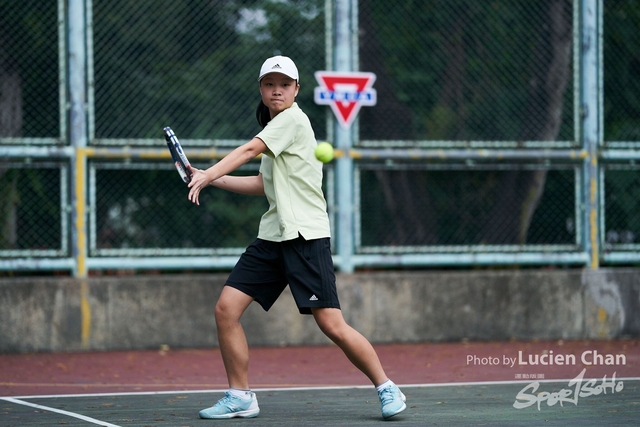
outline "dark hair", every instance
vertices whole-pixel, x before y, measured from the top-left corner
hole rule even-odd
[[[264,128],[268,123],[271,119],[270,113],[268,107],[261,101],[260,100],[256,110],[256,118],[260,126]]]

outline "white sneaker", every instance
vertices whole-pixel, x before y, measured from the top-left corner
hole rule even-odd
[[[382,415],[384,419],[388,419],[406,409],[406,397],[395,384],[392,384],[378,392],[382,408]]]
[[[250,399],[245,399],[233,395],[228,392],[225,392],[225,397],[221,398],[215,405],[209,408],[201,410],[199,413],[200,418],[207,419],[224,419],[237,417],[242,418],[250,418],[257,417],[260,411],[255,393],[252,392]]]

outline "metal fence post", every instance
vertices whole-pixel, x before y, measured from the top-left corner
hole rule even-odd
[[[74,148],[73,165],[71,169],[72,230],[72,253],[74,260],[74,277],[86,277],[87,273],[86,261],[87,253],[86,228],[86,199],[85,195],[86,183],[86,161],[85,148],[87,144],[87,116],[86,99],[87,87],[86,83],[87,71],[86,38],[86,7],[85,0],[69,0],[67,13],[68,19],[68,85],[70,105],[69,106],[69,141]]]
[[[346,154],[336,160],[337,206],[337,250],[339,257],[339,267],[341,271],[349,273],[354,271],[352,256],[354,251],[354,228],[353,224],[354,214],[354,189],[353,160],[348,154],[353,145],[354,135],[354,127],[345,128],[340,125],[338,121],[334,116],[333,124],[335,132],[335,146]],[[354,71],[354,59],[356,51],[352,30],[357,1],[349,0],[335,0],[334,62],[334,71]]]
[[[583,163],[582,186],[582,194],[583,236],[582,241],[584,250],[589,256],[589,267],[596,270],[599,266],[599,225],[600,221],[599,184],[599,168],[598,149],[603,137],[601,126],[601,110],[600,96],[602,88],[601,79],[602,66],[601,55],[602,31],[602,0],[580,0],[580,47],[579,74],[581,121],[581,130],[580,135],[582,147],[588,154]]]

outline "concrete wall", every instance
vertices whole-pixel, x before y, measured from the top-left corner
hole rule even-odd
[[[445,272],[381,272],[338,275],[338,288],[344,315],[348,322],[375,343],[461,340],[602,339],[640,336],[640,269],[559,270],[522,270]],[[82,280],[55,277],[0,279],[0,352],[58,351],[155,348],[164,344],[174,347],[209,347],[217,345],[213,313],[215,304],[227,274],[99,277]],[[256,304],[252,304],[243,319],[250,345],[278,346],[328,343],[311,317],[299,315],[288,289],[267,314]]]

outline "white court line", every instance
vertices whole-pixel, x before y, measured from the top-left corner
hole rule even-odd
[[[183,394],[222,393],[229,389],[223,389],[193,390],[170,391],[132,392],[102,393],[78,394],[46,395],[16,396],[16,399],[78,398],[89,397],[106,397],[129,396],[152,395]],[[507,385],[528,384],[533,382],[544,383],[568,383],[576,378],[571,378],[567,379],[541,379],[537,380],[533,379],[517,380],[491,381],[465,382],[434,383],[418,384],[397,384],[401,388],[426,388],[445,387],[490,385]],[[306,387],[282,387],[260,388],[251,389],[255,392],[288,391],[336,390],[349,389],[364,389],[373,388],[373,385],[358,385],[356,386],[328,386]],[[640,381],[640,377],[616,377],[616,381]],[[583,382],[591,380],[601,381],[603,378],[583,378]],[[0,399],[7,399],[0,396]]]
[[[24,401],[16,398],[6,397],[0,397],[0,400],[4,400],[10,402],[31,407],[72,417],[80,419],[91,423],[97,425],[107,427],[120,427],[120,426],[75,413],[62,410],[46,406],[36,404]]]

